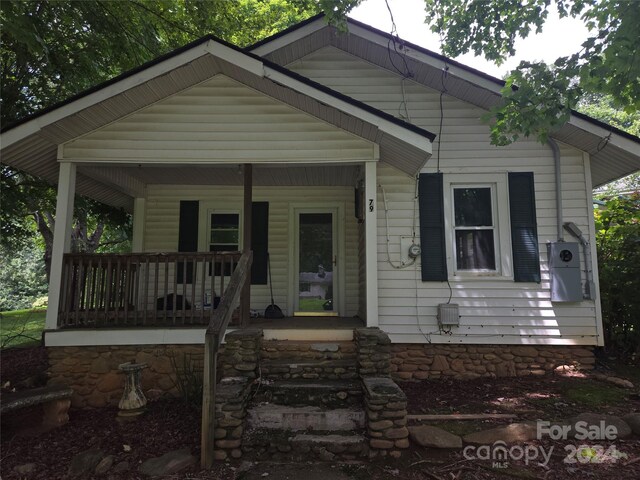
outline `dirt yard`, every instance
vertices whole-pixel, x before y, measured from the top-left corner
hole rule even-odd
[[[597,442],[605,454],[613,446],[627,458],[616,459],[611,455],[596,454],[590,463],[565,463],[572,441],[533,440],[527,443],[530,447],[552,452],[547,466],[535,460],[527,465],[523,459],[495,465],[491,460],[465,459],[462,450],[428,449],[414,445],[398,459],[376,458],[370,461],[345,464],[291,464],[252,462],[247,458],[218,464],[213,471],[202,472],[195,466],[172,479],[298,479],[303,477],[309,480],[383,479],[416,480],[436,479],[459,480],[509,478],[542,479],[640,479],[640,437],[613,442]],[[72,457],[88,449],[99,449],[113,456],[113,466],[120,465],[120,473],[109,472],[104,478],[111,480],[144,478],[138,471],[141,461],[189,446],[193,455],[199,457],[200,411],[176,399],[162,399],[150,404],[146,413],[131,423],[117,423],[115,407],[96,410],[70,410],[70,423],[36,437],[17,436],[3,429],[0,447],[2,479],[60,479],[66,477]],[[586,378],[554,376],[460,381],[428,381],[401,384],[408,397],[410,414],[491,413],[512,413],[521,421],[541,418],[554,421],[585,412],[605,413],[619,415],[640,411],[640,396],[634,371],[627,377],[636,382],[636,389],[626,389]],[[46,355],[41,348],[2,352],[2,383],[30,387],[37,383],[46,364]],[[505,420],[430,422],[460,436],[504,424]],[[34,463],[31,473],[23,475],[16,472],[15,467]]]

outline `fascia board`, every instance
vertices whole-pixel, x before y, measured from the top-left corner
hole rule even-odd
[[[324,18],[319,18],[314,21],[297,29],[289,34],[274,39],[250,50],[254,54],[261,56],[268,55],[274,51],[326,27],[328,26]]]

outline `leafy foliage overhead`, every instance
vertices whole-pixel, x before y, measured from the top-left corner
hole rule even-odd
[[[0,1],[0,125],[4,127],[201,37],[211,34],[241,46],[249,44],[277,32],[318,12],[320,7],[315,0],[210,0],[206,1],[184,0],[75,1],[71,0],[31,1]],[[1,234],[0,243],[13,251],[29,244],[38,231],[48,272],[51,251],[55,204],[55,191],[48,185],[36,178],[3,165],[0,170]],[[131,230],[130,218],[123,212],[86,199],[77,198],[72,236],[73,251],[88,251],[121,248],[123,237]]]
[[[67,98],[103,81],[208,34],[212,34],[238,45],[243,46],[277,32],[318,12],[320,7],[312,0],[236,0],[180,1],[176,0],[84,1],[65,0],[40,2],[10,1],[0,2],[0,20],[1,42],[0,53],[2,96],[1,103],[1,120],[3,126]]]
[[[614,107],[630,114],[637,114],[640,108],[640,57],[637,52],[640,41],[640,9],[637,2],[608,0],[533,0],[525,2],[489,2],[482,0],[426,0],[427,21],[432,30],[442,36],[444,53],[454,57],[471,51],[499,64],[515,53],[515,42],[518,37],[526,37],[533,32],[540,32],[553,5],[557,8],[560,17],[577,17],[585,21],[590,33],[581,50],[567,57],[559,57],[551,66],[540,62],[523,62],[506,78],[506,85],[502,91],[504,103],[492,111],[495,121],[492,127],[492,143],[500,145],[511,143],[521,135],[528,136],[532,135],[544,142],[550,132],[567,121],[571,110],[576,107],[582,96],[587,93],[605,94],[609,96]]]

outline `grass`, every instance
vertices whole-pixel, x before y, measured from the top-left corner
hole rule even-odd
[[[0,344],[2,348],[31,346],[39,343],[44,329],[46,309],[35,309],[0,312]]]
[[[325,311],[323,305],[327,301],[323,299],[307,298],[299,298],[299,307],[300,311],[316,311],[320,312]]]
[[[563,397],[570,401],[590,407],[602,407],[608,405],[614,405],[625,401],[626,392],[622,389],[602,382],[590,381],[582,384],[563,388]]]

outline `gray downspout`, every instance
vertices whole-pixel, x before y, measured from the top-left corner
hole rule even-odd
[[[564,241],[563,234],[562,192],[561,187],[561,176],[560,153],[559,147],[555,141],[549,137],[547,142],[551,149],[553,154],[555,170],[555,180],[556,202],[557,224],[557,235],[560,242]]]

